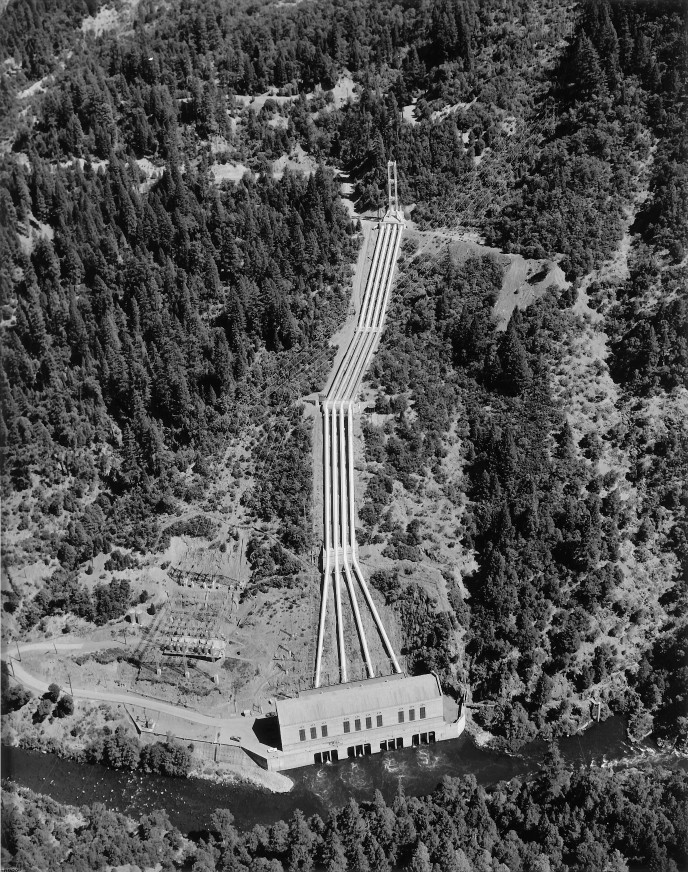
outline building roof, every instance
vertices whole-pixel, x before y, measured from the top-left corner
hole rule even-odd
[[[296,697],[277,701],[276,705],[280,726],[290,726],[342,717],[359,713],[378,711],[388,707],[413,705],[442,697],[438,680],[434,674],[417,676],[392,675],[305,691]]]

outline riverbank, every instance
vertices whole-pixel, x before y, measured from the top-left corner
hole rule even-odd
[[[43,723],[32,723],[31,707],[3,716],[2,741],[3,747],[20,749],[24,751],[52,755],[77,764],[92,765],[86,758],[87,747],[92,743],[105,737],[106,731],[126,730],[132,740],[136,740],[136,734],[125,712],[103,705],[90,707],[84,706],[78,714],[64,720],[56,719],[47,720]],[[228,785],[243,784],[266,789],[274,793],[287,793],[293,788],[293,781],[281,773],[264,770],[246,756],[246,763],[234,763],[227,761],[209,761],[198,753],[192,753],[191,777]]]
[[[281,773],[264,770],[257,766],[253,769],[228,763],[213,764],[203,764],[198,768],[193,770],[190,777],[225,785],[238,785],[262,787],[273,793],[287,793],[293,789],[294,783],[291,779]]]
[[[95,742],[102,741],[108,731],[126,732],[132,740],[142,745],[155,741],[164,741],[170,736],[192,750],[195,770],[201,778],[211,778],[230,783],[244,782],[262,787],[275,793],[289,792],[293,783],[288,777],[277,773],[269,773],[258,765],[249,752],[263,750],[254,732],[255,717],[240,715],[218,717],[128,693],[113,693],[70,687],[75,707],[74,714],[65,718],[37,716],[38,699],[34,697],[21,708],[3,717],[2,744],[57,754],[66,759],[84,763],[86,749]],[[13,684],[18,684],[43,697],[48,689],[48,682],[27,670],[28,654],[37,655],[36,647],[24,646],[24,663],[14,660],[11,673],[3,678]],[[77,642],[64,643],[65,650],[74,650]]]
[[[207,829],[214,808],[228,808],[235,817],[237,827],[244,830],[259,824],[267,827],[299,810],[307,816],[318,814],[323,818],[352,798],[370,802],[378,789],[389,803],[401,788],[406,795],[422,796],[431,793],[444,777],[472,776],[486,789],[500,781],[532,777],[541,767],[548,747],[545,742],[532,743],[516,755],[479,747],[471,736],[465,734],[458,739],[416,749],[409,749],[321,766],[290,771],[291,789],[278,793],[265,784],[219,778],[209,770],[205,778],[176,779],[158,775],[112,770],[96,764],[87,765],[17,748],[2,747],[3,776],[70,806],[102,802],[109,808],[135,817],[162,808],[181,832],[186,833]],[[623,721],[615,718],[593,726],[585,733],[558,742],[563,759],[572,767],[615,769],[650,766],[688,771],[688,761],[671,753],[663,753],[651,743],[635,745],[628,742]]]
[[[434,844],[433,857],[443,867],[448,855],[445,845],[462,843],[464,852],[473,850],[471,868],[505,868],[502,862],[487,861],[498,836],[502,842],[495,860],[510,858],[509,868],[549,868],[548,857],[556,868],[567,868],[563,861],[581,849],[579,834],[585,827],[597,840],[593,863],[586,863],[584,869],[613,868],[603,861],[616,855],[615,869],[684,869],[687,857],[680,810],[688,797],[687,773],[646,765],[640,770],[627,769],[620,773],[550,764],[529,775],[481,789],[473,778],[444,782],[441,789],[400,804],[379,796],[363,807],[353,796],[346,803],[343,796],[321,819],[306,812],[281,814],[275,827],[239,826],[232,809],[207,802],[205,827],[184,833],[164,808],[141,813],[134,807],[118,814],[103,808],[102,802],[74,806],[5,781],[3,796],[3,842],[18,868],[61,869],[67,846],[71,864],[80,868],[96,868],[96,854],[111,867],[139,872],[152,867],[173,870],[235,868],[237,864],[254,869],[293,867],[295,854],[309,868],[326,868],[328,846],[317,835],[332,829],[354,847],[370,844],[360,826],[388,836],[382,856],[397,857],[409,830],[416,844]],[[525,831],[521,842],[513,827],[540,810],[542,817],[551,818],[555,837],[543,844],[538,830]],[[458,827],[443,844],[437,840],[437,822]],[[365,868],[375,868],[381,851],[353,855],[366,858]],[[647,840],[660,827],[663,845]],[[666,863],[665,846],[672,846],[674,863]],[[480,821],[479,833],[490,835],[476,843],[476,820]],[[543,862],[533,866],[528,860],[538,853]],[[258,793],[251,808],[260,812]],[[457,795],[467,806],[457,807]],[[517,856],[512,849],[522,844]]]

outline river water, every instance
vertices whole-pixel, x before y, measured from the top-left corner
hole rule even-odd
[[[273,794],[262,788],[241,784],[219,784],[199,779],[179,779],[116,771],[97,765],[80,764],[51,755],[2,746],[2,776],[65,803],[78,806],[102,801],[108,808],[136,817],[154,809],[164,808],[175,826],[184,833],[197,832],[208,828],[210,815],[215,808],[229,808],[241,830],[259,824],[268,825],[300,809],[307,816],[317,813],[326,818],[330,810],[346,803],[350,796],[362,801],[371,799],[377,787],[390,802],[401,785],[406,794],[421,795],[433,790],[444,775],[455,776],[471,774],[486,788],[497,781],[536,772],[546,749],[542,742],[534,742],[518,755],[512,756],[477,747],[470,737],[464,733],[460,738],[435,745],[344,761],[337,764],[293,770],[287,773],[294,782],[293,790],[285,794]],[[645,759],[674,768],[688,769],[686,760],[656,750],[651,744],[632,745],[627,741],[623,721],[613,718],[590,728],[583,735],[563,739],[559,745],[564,759],[575,765],[632,766]]]

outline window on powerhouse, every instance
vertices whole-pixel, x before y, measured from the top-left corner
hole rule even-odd
[[[305,729],[300,729],[299,731],[299,735],[300,741],[305,741],[306,739],[306,733]]]
[[[373,716],[365,716],[365,729],[373,729]],[[351,721],[346,719],[343,723],[343,733],[351,733]],[[363,730],[361,718],[354,718],[354,730],[359,731]],[[415,708],[410,708],[408,712],[408,721],[416,721],[416,712]],[[426,706],[419,706],[418,716],[421,720],[426,718]],[[404,710],[398,710],[398,723],[404,723],[406,719],[406,714]],[[378,713],[375,717],[376,721],[376,727],[383,727],[383,715]],[[328,729],[327,725],[321,725],[321,736],[324,738],[328,737]],[[300,729],[299,733],[300,741],[306,741],[306,729]],[[317,728],[311,726],[310,731],[310,737],[313,739],[317,738]]]
[[[362,724],[362,718],[354,718],[354,731],[360,731],[363,729]],[[373,729],[373,716],[365,716],[365,729]],[[343,729],[344,733],[351,733],[351,721],[346,719],[343,723]],[[382,714],[376,714],[376,727],[383,727],[383,718]],[[323,736],[327,736],[327,727],[323,726]]]

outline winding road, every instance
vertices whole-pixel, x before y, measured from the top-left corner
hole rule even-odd
[[[99,691],[92,688],[86,689],[73,687],[73,698],[145,707],[170,716],[181,718],[190,722],[206,726],[218,727],[228,719],[200,713],[188,708],[128,692],[117,692],[109,690]],[[53,643],[50,639],[21,645],[21,654],[38,653],[45,651],[46,655],[53,655],[55,651],[64,652],[73,651],[73,653],[99,650],[105,647],[112,647],[113,642],[61,642]],[[11,670],[14,678],[26,688],[40,695],[47,691],[50,683],[28,672],[20,660],[9,651],[3,651],[2,659],[11,663]],[[235,718],[236,722],[241,722],[239,718]]]

